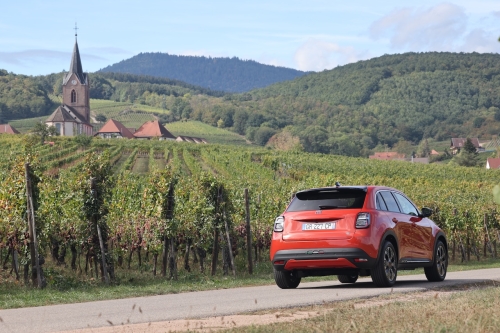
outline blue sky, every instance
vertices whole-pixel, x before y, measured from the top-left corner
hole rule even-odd
[[[393,53],[439,51],[464,52],[489,52],[500,53],[500,0],[458,0],[447,2],[424,0],[416,1],[392,0],[388,1],[264,0],[238,1],[216,0],[209,1],[193,0],[172,1],[168,0],[117,1],[97,0],[72,1],[40,0],[6,1],[2,4],[0,26],[0,68],[19,74],[35,75],[59,72],[68,69],[74,42],[75,22],[78,26],[78,42],[85,71],[91,72],[143,52],[162,52],[181,55],[200,55],[216,57],[235,57],[254,60],[263,63],[305,70],[320,71],[348,63]]]

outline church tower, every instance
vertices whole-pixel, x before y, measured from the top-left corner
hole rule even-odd
[[[77,35],[75,32],[75,42],[69,72],[63,77],[63,104],[68,106],[75,110],[87,123],[90,123],[90,111],[89,92],[90,86],[88,74],[83,72],[82,65],[77,40]]]
[[[63,103],[49,116],[45,122],[46,126],[54,126],[59,135],[64,136],[68,136],[85,135],[89,136],[93,135],[93,126],[91,125],[89,92],[90,88],[88,74],[83,72],[77,41],[77,35],[75,32],[75,43],[72,56],[69,72],[64,75],[63,80]],[[75,24],[75,31],[77,29]]]

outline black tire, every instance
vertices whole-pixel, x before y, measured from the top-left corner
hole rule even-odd
[[[397,254],[394,247],[392,243],[386,240],[381,251],[376,266],[371,271],[371,277],[376,286],[381,287],[390,287],[394,285],[396,281],[397,275],[397,267],[398,261]]]
[[[354,275],[337,275],[339,282],[344,283],[354,283],[356,282],[358,278],[358,274],[354,274]]]
[[[425,274],[429,282],[439,282],[444,280],[446,276],[448,263],[448,256],[447,252],[446,247],[443,242],[439,240],[435,245],[434,254],[434,258],[433,265],[429,267],[424,267]]]
[[[284,289],[291,289],[295,288],[300,284],[301,280],[301,278],[297,276],[297,274],[292,271],[288,271],[284,270],[283,271],[279,271],[275,269],[274,272],[274,278],[276,283],[279,288]]]

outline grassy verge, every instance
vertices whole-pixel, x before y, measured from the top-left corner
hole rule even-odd
[[[256,263],[253,274],[249,275],[246,270],[244,258],[240,256],[237,261],[237,277],[223,275],[220,271],[214,276],[210,276],[207,259],[205,273],[200,272],[199,267],[191,267],[191,273],[184,270],[180,262],[178,280],[174,281],[158,275],[155,278],[152,274],[152,260],[143,263],[141,267],[132,265],[132,269],[116,268],[117,282],[110,286],[106,286],[100,279],[95,279],[90,272],[86,274],[80,270],[75,272],[68,268],[55,265],[48,258],[44,269],[48,284],[46,289],[40,290],[25,286],[22,281],[16,281],[10,273],[10,269],[0,269],[0,309],[48,305],[124,298],[196,291],[233,288],[237,287],[274,284],[272,265],[267,261]],[[448,271],[457,271],[500,267],[500,260],[486,259],[481,261],[472,261],[464,263],[451,263]],[[335,280],[336,276],[330,277],[305,278],[302,282],[329,280]],[[398,275],[421,274],[424,270],[414,270],[412,271],[399,271]]]
[[[394,294],[363,300],[353,300],[320,305],[306,308],[282,310],[275,313],[276,317],[283,316],[292,316],[298,312],[307,313],[311,318],[267,325],[232,328],[230,332],[280,332],[284,333],[293,332],[436,332],[498,332],[500,328],[500,286],[493,284],[487,286],[467,286],[468,290],[459,291],[453,290],[436,290],[426,293],[398,294]]]

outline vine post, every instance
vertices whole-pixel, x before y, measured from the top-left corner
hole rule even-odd
[[[219,213],[219,209],[221,204],[222,188],[223,187],[218,187],[217,192],[217,196],[215,206],[215,213],[216,217],[214,228],[213,244],[212,257],[212,261],[211,274],[213,277],[216,273],[217,263],[218,259],[219,245],[218,247],[219,239],[219,228],[218,224],[220,217],[218,213]]]
[[[455,231],[452,243],[452,259],[453,263],[455,261],[456,245],[456,233]],[[457,214],[457,209],[455,208],[453,208],[452,216],[453,215],[455,219]]]
[[[37,285],[39,289],[43,287],[41,275],[41,268],[39,262],[38,249],[38,245],[36,233],[36,228],[34,210],[32,188],[31,184],[30,169],[30,164],[25,162],[26,193],[27,199],[27,218],[29,234],[30,244],[30,251],[32,271],[32,281],[33,285]]]
[[[247,237],[246,242],[247,248],[248,270],[249,274],[253,274],[252,250],[252,240],[250,224],[250,216],[249,197],[249,193],[248,188],[245,188],[244,193],[245,202],[246,222],[246,235]]]
[[[101,252],[101,256],[103,271],[103,275],[106,284],[109,284],[109,279],[107,271],[106,256],[106,254],[102,237],[101,230],[99,226],[97,218],[94,213],[92,217],[93,221],[91,222],[96,225],[99,240],[99,244]],[[95,185],[96,180],[93,176],[90,180],[90,186],[91,194],[94,199],[94,202],[97,196],[96,187],[96,183]]]
[[[228,251],[234,277],[236,277],[236,271],[233,254],[232,250],[232,246],[230,236],[228,223],[225,209],[224,207],[224,219],[225,229],[227,241]]]

